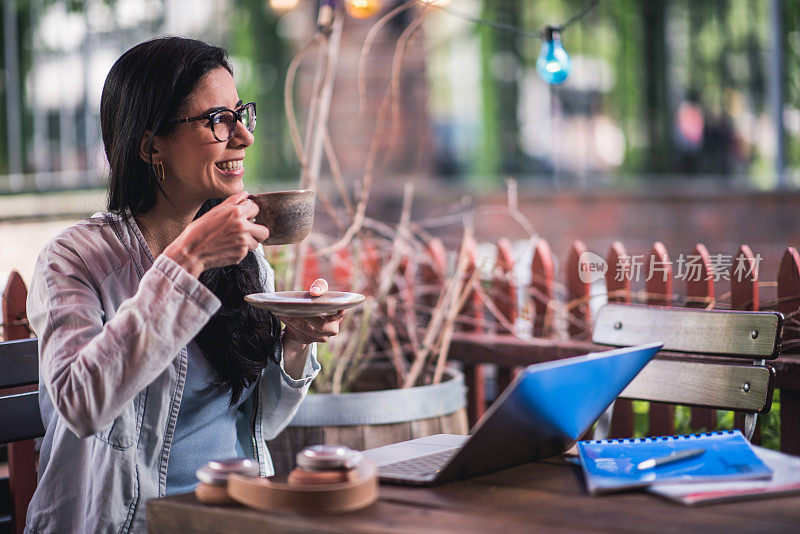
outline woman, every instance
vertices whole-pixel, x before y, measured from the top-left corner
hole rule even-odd
[[[319,370],[313,345],[337,333],[342,316],[302,319],[281,318],[286,326],[281,333],[279,318],[243,303],[244,294],[274,290],[273,271],[255,248],[269,236],[269,229],[251,222],[259,210],[243,190],[243,157],[253,141],[255,107],[240,100],[223,50],[189,38],[162,38],[140,44],[124,54],[111,69],[104,86],[101,104],[102,136],[110,165],[109,210],[65,230],[44,248],[38,260],[27,305],[31,324],[40,339],[40,406],[46,431],[41,448],[38,486],[28,511],[26,532],[145,532],[145,500],[194,488],[196,469],[210,459],[243,455],[258,459],[262,476],[274,474],[264,441],[273,438],[288,422]],[[328,283],[318,279],[311,288],[312,295],[325,293]]]

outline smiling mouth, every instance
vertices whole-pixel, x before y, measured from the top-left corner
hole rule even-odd
[[[218,162],[215,164],[218,169],[225,171],[235,171],[243,168],[243,160],[229,160],[231,161]]]

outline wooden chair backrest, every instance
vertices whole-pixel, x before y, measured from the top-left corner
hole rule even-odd
[[[594,343],[621,346],[627,346],[660,341],[664,343],[664,351],[724,356],[734,358],[743,358],[748,360],[777,358],[784,316],[776,312],[758,312],[705,310],[693,308],[677,308],[613,303],[603,306],[598,312],[595,321],[592,339]]]
[[[592,341],[598,344],[625,346],[661,341],[665,344],[664,349],[634,380],[619,397],[753,413],[766,413],[771,407],[775,371],[769,366],[751,364],[755,360],[773,359],[778,357],[783,320],[781,313],[765,312],[744,312],[672,308],[611,303],[602,307],[596,317]],[[702,362],[687,360],[690,355],[716,356],[728,359],[737,359],[742,362]]]
[[[38,339],[23,340],[0,342],[0,443],[11,443],[45,435],[40,415],[38,400],[38,391],[29,391],[38,384]]]
[[[18,272],[12,270],[8,275],[0,273],[0,318],[2,322],[2,336],[6,343],[0,343],[0,384],[0,439],[0,443],[7,443],[9,482],[12,500],[12,510],[11,519],[14,525],[14,532],[20,534],[24,531],[27,508],[36,487],[37,477],[37,455],[33,438],[44,434],[38,406],[38,360],[36,340],[29,340],[31,332],[28,323],[26,310],[27,288]],[[7,523],[7,518],[1,517],[0,522]],[[9,342],[9,340],[23,340],[18,342]]]

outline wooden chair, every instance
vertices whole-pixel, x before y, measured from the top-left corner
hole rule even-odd
[[[27,508],[36,486],[36,464],[34,438],[44,435],[38,402],[38,346],[36,338],[14,341],[0,342],[0,413],[0,444],[8,444],[9,483],[13,505],[12,518],[0,518],[0,523],[14,521],[16,532],[21,533],[24,527]]]
[[[15,533],[23,532],[27,507],[36,486],[36,455],[33,438],[43,435],[38,405],[38,364],[37,341],[30,339],[26,310],[27,289],[22,278],[16,270],[0,274],[0,316],[2,320],[2,335],[6,342],[0,344],[0,444],[7,444],[9,471],[8,483],[11,497],[11,515],[3,517],[0,513],[0,527],[15,522]]]
[[[711,430],[715,423],[716,410],[731,410],[744,414],[744,434],[751,440],[755,429],[757,414],[770,411],[774,386],[775,370],[764,362],[778,357],[784,316],[776,312],[746,312],[690,309],[612,303],[601,307],[595,320],[592,339],[595,344],[618,346],[627,346],[658,341],[664,342],[664,349],[642,371],[622,393],[619,398],[651,401],[650,416],[650,435],[674,434],[674,408],[664,403],[692,406],[692,428]],[[616,401],[610,434],[615,437],[632,436],[632,411],[630,402]]]

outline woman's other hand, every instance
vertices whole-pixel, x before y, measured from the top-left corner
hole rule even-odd
[[[191,274],[196,277],[202,272],[210,268],[231,265],[239,262],[269,236],[268,228],[250,221],[258,214],[258,206],[248,198],[248,192],[241,192],[230,197],[188,225],[184,231],[162,252],[181,265]]]
[[[313,342],[326,342],[329,338],[338,334],[340,325],[344,315],[344,310],[333,315],[314,317],[278,317],[285,325],[284,340],[302,345],[307,345]],[[328,282],[323,279],[316,279],[308,290],[312,297],[318,297],[325,294],[328,290]]]

